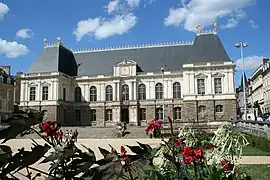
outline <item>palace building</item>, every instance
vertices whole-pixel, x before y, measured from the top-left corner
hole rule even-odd
[[[226,52],[215,30],[198,30],[194,41],[155,44],[135,45],[84,50],[71,50],[64,46],[58,37],[57,43],[51,45],[44,39],[44,49],[28,70],[21,75],[20,108],[26,108],[47,109],[46,117],[50,120],[56,120],[65,125],[84,126],[112,126],[118,121],[124,121],[132,125],[144,125],[153,118],[162,119],[170,115],[174,121],[184,121],[189,120],[216,122],[226,121],[236,117],[236,96],[234,78],[234,70],[235,66]]]

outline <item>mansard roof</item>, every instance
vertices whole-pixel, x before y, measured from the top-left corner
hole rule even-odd
[[[220,62],[231,61],[226,52],[217,34],[215,33],[205,33],[196,35],[195,41],[171,43],[154,44],[146,45],[127,46],[108,48],[93,49],[87,50],[71,51],[62,45],[52,46],[47,46],[30,68],[28,72],[30,73],[35,72],[44,72],[59,71],[67,74],[73,76],[107,74],[111,74],[113,71],[113,67],[119,62],[126,59],[135,61],[138,65],[138,69],[145,71],[155,72],[160,70],[161,65],[166,64],[166,68],[169,70],[179,70],[183,64],[191,63],[212,62],[218,61]]]

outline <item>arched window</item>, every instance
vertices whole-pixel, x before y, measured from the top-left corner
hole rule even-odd
[[[123,100],[126,101],[124,100],[129,100],[129,86],[125,84],[125,85],[122,86],[122,100]]]
[[[105,93],[106,101],[113,101],[113,90],[111,85],[107,85],[109,86],[106,86],[105,92],[106,91]]]
[[[205,113],[206,111],[206,106],[201,105],[200,107],[199,105],[198,112],[201,113]]]
[[[81,88],[80,87],[76,87],[75,90],[75,102],[81,102]]]
[[[215,108],[215,112],[219,113],[223,112],[223,106],[221,105],[217,105]]]
[[[90,100],[91,102],[96,101],[97,101],[97,90],[95,86],[92,86],[90,89]]]
[[[141,100],[145,100],[146,98],[146,86],[144,84],[140,84],[138,87],[138,99]]]
[[[181,86],[179,82],[175,82],[173,85],[173,98],[177,99],[181,98]]]
[[[159,99],[163,99],[163,85],[161,83],[157,83],[159,84],[156,84],[155,89],[156,99],[161,100]]]

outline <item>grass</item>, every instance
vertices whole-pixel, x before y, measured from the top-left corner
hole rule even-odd
[[[239,166],[240,170],[240,171],[245,172],[250,176],[252,180],[269,180],[270,174],[270,164],[268,165],[241,165]]]
[[[270,156],[270,152],[266,152],[251,146],[247,146],[243,148],[243,156]]]

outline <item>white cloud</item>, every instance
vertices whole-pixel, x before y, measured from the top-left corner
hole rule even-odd
[[[29,53],[29,49],[24,45],[18,43],[14,41],[10,42],[2,39],[0,37],[0,55],[4,55],[9,58],[17,58],[17,57],[25,55]]]
[[[182,25],[186,29],[190,31],[195,31],[196,24],[200,24],[201,28],[211,25],[219,19],[222,18],[229,17],[227,25],[222,26],[225,27],[232,27],[238,25],[240,20],[244,17],[245,13],[242,9],[256,0],[188,0],[180,0],[180,7],[176,8],[171,8],[169,11],[169,15],[165,18],[164,23],[165,26],[178,26]]]
[[[119,5],[120,1],[118,0],[114,0],[110,1],[106,7],[104,8],[106,8],[108,13],[110,14],[118,10],[119,10]]]
[[[131,13],[130,13],[126,15],[117,15],[111,19],[100,18],[90,19],[78,22],[77,26],[73,33],[76,37],[77,41],[80,41],[83,37],[87,35],[93,37],[97,39],[102,39],[115,35],[121,35],[127,33],[130,29],[134,27],[137,22],[137,17]]]
[[[233,28],[238,26],[241,20],[245,18],[246,14],[243,10],[239,9],[240,10],[237,10],[232,13],[231,12],[231,17],[226,21],[228,21],[227,24],[221,26],[222,29],[226,29]]]
[[[122,35],[129,32],[129,30],[133,28],[136,25],[138,18],[134,15],[133,10],[139,6],[140,0],[111,0],[105,8],[106,12],[110,15],[112,15],[112,17],[108,18],[103,17],[91,18],[84,20],[78,22],[76,27],[73,31],[73,33],[76,37],[77,41],[79,41],[85,36],[89,36],[99,40],[99,39],[103,39],[116,35]]]
[[[134,9],[132,8],[136,8],[139,7],[140,1],[141,0],[126,0],[128,4],[130,7],[130,8]]]
[[[256,69],[262,64],[263,60],[264,57],[260,56],[251,56],[244,58],[244,69],[248,71],[254,70]],[[239,59],[235,61],[236,67],[237,70],[241,70],[243,66],[243,62],[242,59]]]
[[[7,5],[0,2],[0,20],[3,20],[4,16],[4,15],[8,13],[9,9]]]
[[[23,39],[27,39],[32,37],[33,35],[33,31],[30,29],[20,29],[20,30],[16,32],[16,36]]]
[[[249,19],[249,24],[250,24],[252,28],[259,28],[259,25],[254,22],[256,21],[250,20]]]

